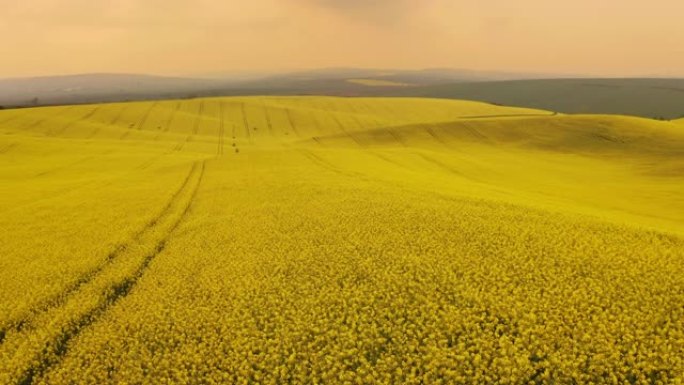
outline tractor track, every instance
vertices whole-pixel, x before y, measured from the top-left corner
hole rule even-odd
[[[154,102],[147,110],[144,114],[143,117],[138,125],[137,129],[140,130],[142,130],[150,115],[151,111],[155,108],[158,103],[159,102]]]
[[[204,109],[204,101],[200,101],[197,116],[194,123],[193,131],[193,135],[198,135],[201,122],[202,116]]]
[[[111,126],[115,125],[123,114],[127,106],[123,106],[116,114],[114,117],[106,126]],[[86,138],[87,139],[91,139],[95,137],[101,130],[103,126],[103,124],[99,124]]]
[[[252,143],[252,137],[249,126],[249,123],[246,112],[245,103],[241,103],[241,109],[243,117],[244,126],[246,134],[246,136],[249,142]]]
[[[43,171],[33,176],[34,178],[41,177],[55,173],[60,171],[65,170],[78,165],[86,162],[95,158],[97,158],[94,156],[88,156],[73,162],[61,166],[55,167],[49,170]]]
[[[269,135],[274,136],[273,126],[271,117],[267,107],[265,101],[262,100],[262,104],[269,133]]]
[[[224,146],[225,130],[224,107],[224,103],[220,101],[219,104],[219,119],[220,123],[218,135],[217,156],[218,158],[224,154]]]
[[[134,256],[142,257],[133,271],[112,283],[108,283],[106,288],[98,291],[98,301],[92,307],[77,315],[51,335],[49,340],[41,342],[43,348],[38,350],[34,357],[23,367],[13,383],[19,385],[31,385],[41,378],[49,369],[60,363],[69,351],[71,341],[76,338],[87,328],[99,320],[115,305],[128,296],[156,258],[165,248],[173,233],[186,217],[194,201],[204,175],[206,161],[195,162],[180,188],[174,194],[162,212],[135,236],[133,241],[114,250],[102,264],[81,279],[52,304],[43,305],[46,312],[66,304],[70,298],[79,294],[80,290],[98,277],[107,267],[115,263],[118,255],[125,253],[128,248]],[[154,237],[156,232],[160,232],[160,236]],[[144,249],[144,253],[139,252]]]
[[[45,135],[53,137],[58,136],[65,132],[68,128],[77,123],[88,119],[91,117],[99,110],[100,106],[97,106],[88,112],[83,116],[79,118],[69,122],[65,124],[57,130],[49,130]]]
[[[181,185],[175,192],[160,212],[141,229],[133,235],[130,241],[121,243],[108,253],[102,262],[82,275],[60,292],[44,300],[29,310],[22,316],[10,321],[0,329],[0,346],[4,343],[9,332],[21,332],[31,328],[31,319],[38,315],[59,307],[64,304],[83,287],[95,279],[109,266],[115,263],[120,255],[140,243],[142,238],[147,234],[156,231],[158,225],[173,214],[174,208],[182,194],[190,188],[197,188],[190,185],[191,178],[199,172],[201,181],[205,163],[195,163],[190,170]]]
[[[293,119],[292,116],[291,110],[288,108],[285,109],[289,124],[290,124],[292,130],[297,137],[301,137],[301,136],[297,129]]]

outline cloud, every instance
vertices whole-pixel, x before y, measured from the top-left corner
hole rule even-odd
[[[465,67],[546,72],[657,73],[684,68],[684,57],[679,44],[684,38],[684,31],[681,27],[681,0],[654,0],[660,7],[638,8],[636,0],[605,0],[607,5],[599,7],[594,0],[577,0],[560,4],[546,0],[483,0],[479,1],[439,0],[126,0],[109,1],[73,0],[6,1],[0,14],[0,35],[8,37],[0,46],[0,76],[54,73],[106,71],[165,73],[225,71],[232,68],[243,69],[305,68],[327,66],[400,67]],[[626,6],[608,7],[619,3]]]
[[[336,9],[345,10],[376,8],[376,7],[389,8],[405,5],[409,0],[378,0],[374,1],[362,0],[309,0],[309,2]]]
[[[405,19],[414,10],[422,7],[430,1],[422,0],[377,0],[373,1],[365,0],[297,0],[303,3],[307,3],[315,7],[327,10],[340,16],[360,20],[368,21],[397,22]]]

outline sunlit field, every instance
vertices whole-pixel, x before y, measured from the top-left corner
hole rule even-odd
[[[574,115],[453,100],[308,97],[236,97],[0,110],[0,384],[454,384],[473,383],[525,384],[556,383],[663,384],[684,382],[684,121],[661,121],[610,115]]]

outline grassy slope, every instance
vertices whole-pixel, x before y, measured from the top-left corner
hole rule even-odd
[[[387,319],[407,318],[407,324],[446,339],[444,324],[467,328],[476,311],[492,312],[521,323],[520,333],[533,341],[504,351],[514,359],[525,358],[515,379],[529,378],[541,364],[554,369],[562,380],[585,363],[556,331],[568,326],[553,320],[568,319],[590,337],[580,351],[596,351],[623,331],[595,329],[587,316],[587,303],[604,303],[602,315],[622,317],[615,325],[648,334],[678,300],[670,295],[677,288],[684,231],[684,134],[676,123],[616,116],[570,116],[470,102],[444,100],[251,97],[150,102],[0,111],[0,230],[6,235],[0,250],[0,329],[9,333],[0,348],[0,383],[15,381],[59,334],[57,327],[72,324],[94,306],[103,311],[93,326],[74,329],[69,354],[44,373],[52,384],[90,365],[96,383],[107,366],[115,366],[120,378],[135,382],[141,360],[121,357],[132,349],[140,356],[161,355],[172,368],[189,359],[202,368],[220,351],[231,374],[247,376],[255,367],[240,367],[248,351],[270,349],[266,331],[249,329],[256,319],[267,319],[280,341],[307,358],[304,337],[313,325],[323,331],[347,317],[362,317],[361,323],[373,322],[362,309],[412,309],[409,315],[385,314]],[[115,305],[94,305],[100,292],[133,274],[136,264],[160,239],[165,248],[133,290]],[[97,278],[73,289],[65,303],[54,300],[103,263],[119,245],[131,245],[122,260],[96,274]],[[163,353],[151,346],[150,337],[182,340],[192,354]],[[558,342],[560,362],[526,359]],[[31,327],[12,332],[13,322],[30,317],[47,302],[50,312],[36,315]],[[322,335],[334,355],[351,348],[329,334]],[[231,324],[224,341],[200,325]],[[410,365],[431,366],[437,358],[422,351]],[[466,308],[454,308],[445,297],[452,294],[472,304]],[[531,313],[547,319],[548,331],[521,314]],[[644,340],[645,349],[663,357],[662,345]],[[595,364],[597,371],[624,363],[612,358]],[[41,335],[27,345],[22,342],[35,328]],[[190,168],[196,161],[205,161],[204,175]],[[154,366],[154,375],[168,377],[164,364]],[[487,372],[503,374],[508,369],[489,365]],[[332,305],[345,297],[355,301],[339,308]],[[476,358],[467,357],[470,366],[482,369]],[[409,341],[391,349],[419,341],[404,330]],[[448,314],[424,310],[447,307]],[[196,344],[198,336],[216,346]],[[333,372],[323,360],[318,370]],[[489,338],[471,330],[472,338]],[[197,196],[188,187],[198,185]]]
[[[398,90],[396,94],[419,96],[477,100],[508,105],[516,105],[557,111],[567,113],[588,113],[621,114],[647,117],[678,118],[684,115],[684,80],[680,79],[552,79],[548,80],[529,80],[449,84]]]
[[[475,197],[497,198],[506,201],[558,210],[596,215],[625,223],[651,225],[672,230],[681,230],[683,205],[678,197],[684,173],[684,135],[671,123],[626,117],[604,116],[557,116],[547,117],[472,119],[429,125],[410,125],[317,139],[324,145],[371,149],[392,160],[397,170],[408,172],[406,180],[424,180],[418,184],[424,187],[436,181],[433,188],[448,192],[467,193]],[[448,179],[424,176],[435,169],[451,174]],[[336,164],[344,164],[347,153],[341,152]],[[451,183],[455,184],[453,190],[443,188]]]

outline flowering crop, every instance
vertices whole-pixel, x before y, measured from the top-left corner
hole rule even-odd
[[[0,341],[0,384],[464,384],[468,383],[535,384],[598,383],[621,384],[670,384],[684,381],[684,139],[676,124],[614,116],[569,116],[469,102],[414,99],[354,99],[311,97],[251,97],[127,103],[0,111]]]

